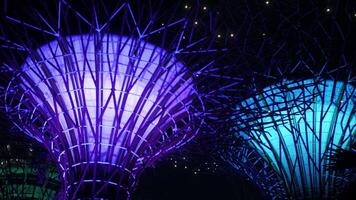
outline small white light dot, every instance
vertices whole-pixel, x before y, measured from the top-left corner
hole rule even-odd
[[[356,13],[355,12],[354,17],[356,17]]]
[[[178,165],[174,165],[175,169],[177,166]]]
[[[185,169],[187,169],[187,166],[184,166]]]
[[[160,25],[164,26],[166,24],[163,23]]]
[[[326,12],[330,12],[331,10],[332,9],[328,8],[327,7]]]
[[[230,37],[234,37],[234,34],[232,33],[231,32]]]
[[[30,150],[28,151],[33,152],[33,149],[31,148],[28,149]]]
[[[197,25],[198,25],[198,21],[195,21],[194,24]]]
[[[219,34],[216,36],[219,38],[221,38],[221,35]]]
[[[185,5],[184,8],[187,9],[190,7],[187,5]]]
[[[187,37],[183,36],[183,40],[187,39],[185,38]]]
[[[204,5],[203,10],[207,10],[207,7],[205,6]]]
[[[269,1],[265,1],[265,4],[268,5],[269,5],[270,2]]]
[[[266,36],[266,33],[262,33],[262,36]]]
[[[194,174],[196,175],[197,173],[195,170]]]

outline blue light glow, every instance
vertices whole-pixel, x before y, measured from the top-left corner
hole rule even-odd
[[[260,94],[252,98],[245,100],[237,110],[249,110],[239,118],[243,121],[243,128],[251,127],[249,130],[242,134],[245,138],[252,138],[251,143],[267,161],[271,163],[276,171],[284,181],[290,192],[308,197],[319,194],[327,195],[333,182],[333,175],[326,171],[324,166],[328,161],[327,157],[333,145],[337,145],[347,149],[350,144],[350,137],[355,134],[356,119],[354,111],[355,107],[353,100],[355,96],[355,88],[342,82],[328,80],[319,82],[311,79],[297,82],[287,81],[265,88]]]

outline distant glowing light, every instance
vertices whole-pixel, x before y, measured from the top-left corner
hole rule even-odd
[[[331,10],[332,9],[328,8],[327,7],[326,12],[330,12]]]
[[[48,155],[42,151],[39,156],[33,156],[30,154],[25,154],[26,152],[20,150],[27,146],[26,143],[18,143],[12,144],[14,149],[18,149],[20,151],[16,152],[4,151],[1,145],[0,164],[0,199],[39,199],[48,200],[55,199],[61,185],[59,175],[55,163],[48,160]],[[20,157],[20,159],[15,159],[16,157]]]

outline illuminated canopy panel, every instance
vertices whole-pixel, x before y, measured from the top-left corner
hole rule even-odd
[[[192,79],[186,67],[171,54],[160,48],[141,40],[110,34],[89,34],[71,36],[53,41],[40,47],[25,62],[22,67],[22,71],[11,84],[21,91],[18,100],[18,109],[22,127],[31,135],[40,140],[51,141],[54,152],[58,158],[64,178],[68,181],[67,191],[72,197],[89,188],[96,192],[96,196],[123,189],[124,193],[116,192],[122,200],[124,196],[129,197],[137,177],[145,166],[151,164],[160,155],[180,146],[191,139],[199,128],[200,122],[190,113],[194,109],[202,109],[199,97],[194,89]]]
[[[347,182],[336,173],[327,171],[324,166],[328,164],[328,156],[331,152],[331,148],[336,145],[346,149],[350,148],[350,138],[355,135],[356,118],[355,115],[355,106],[353,101],[355,97],[355,88],[352,86],[343,82],[328,80],[309,80],[299,81],[289,81],[285,80],[280,83],[266,88],[259,94],[251,98],[244,100],[238,107],[239,114],[236,117],[239,127],[243,130],[241,134],[246,138],[251,140],[251,145],[258,150],[262,157],[272,165],[274,169],[283,181],[289,192],[295,198],[326,198],[336,194],[339,187]]]

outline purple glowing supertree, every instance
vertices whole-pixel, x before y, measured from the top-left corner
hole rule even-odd
[[[69,163],[70,167],[60,164],[67,177],[78,176],[68,187],[71,188],[89,181],[100,183],[110,177],[106,184],[130,188],[135,181],[137,170],[142,170],[141,166],[148,165],[160,155],[187,142],[197,132],[196,121],[194,114],[193,99],[200,99],[192,85],[192,81],[184,65],[172,58],[163,50],[147,43],[116,35],[105,35],[101,39],[94,35],[82,35],[63,38],[64,44],[59,41],[51,42],[37,49],[40,58],[36,60],[28,59],[22,67],[23,71],[19,76],[22,82],[17,85],[23,92],[20,96],[17,109],[26,108],[26,113],[21,111],[20,120],[31,120],[32,124],[22,124],[31,134],[40,135],[44,132],[53,133],[53,142],[61,151],[58,156],[58,163]],[[41,129],[33,129],[33,120],[43,124]],[[31,109],[31,116],[26,116],[27,109]],[[82,172],[87,170],[88,175],[83,176]],[[114,178],[116,173],[120,174],[119,179]],[[101,49],[94,48],[101,45]]]
[[[203,77],[217,74],[216,56],[227,50],[220,44],[215,48],[214,18],[199,5],[197,6],[146,1],[105,3],[100,1],[87,4],[60,0],[55,4],[30,4],[18,18],[12,12],[21,13],[18,9],[12,8],[9,1],[5,14],[1,40],[7,68],[13,71],[5,96],[6,107],[8,112],[13,114],[15,124],[32,137],[44,143],[57,159],[61,171],[67,199],[81,198],[129,199],[139,176],[146,166],[152,165],[159,157],[185,144],[195,136],[203,123],[206,114],[205,109],[206,100],[219,91],[237,84],[237,80],[221,88],[206,87],[198,81]],[[220,101],[214,98],[215,103]]]

